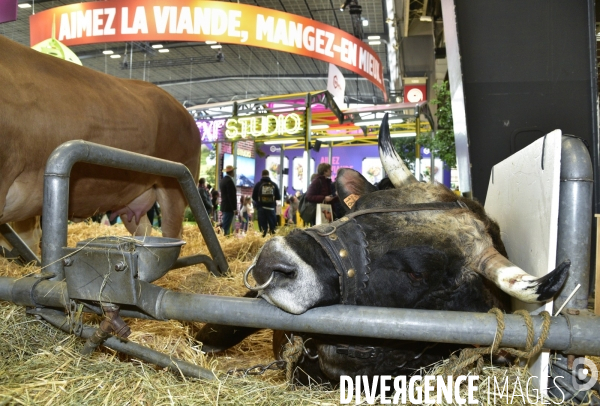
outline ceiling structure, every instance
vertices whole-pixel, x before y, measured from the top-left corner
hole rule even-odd
[[[268,49],[241,45],[221,44],[222,48],[214,49],[212,44],[201,42],[180,42],[160,43],[169,52],[161,52],[151,46],[157,43],[123,42],[75,46],[71,47],[84,66],[119,77],[143,80],[157,84],[186,106],[275,95],[308,92],[327,88],[328,64],[311,58]],[[438,0],[394,0],[395,15],[389,17],[387,0],[351,0],[362,7],[361,19],[369,21],[367,25],[354,26],[349,10],[341,11],[341,0],[241,0],[242,3],[278,10],[316,20],[356,35],[356,31],[362,30],[362,39],[367,42],[367,37],[377,35],[381,36],[380,44],[371,45],[382,61],[386,88],[390,89],[390,77],[387,45],[390,25],[397,29],[397,38],[411,35],[410,30],[419,34],[435,35],[436,22],[423,21],[422,17],[428,15],[441,20],[441,16],[436,16]],[[74,0],[19,0],[19,4],[28,3],[33,6],[29,8],[19,8],[17,21],[0,24],[0,34],[29,47],[29,19],[31,15],[48,9],[81,2]],[[366,79],[342,68],[346,81],[346,103],[380,104],[384,102],[382,92]],[[116,59],[102,53],[108,49],[122,57]],[[396,96],[401,96],[401,92],[391,93],[392,101],[396,101]],[[397,62],[400,76],[404,68],[403,64]],[[403,58],[400,49],[396,59]],[[440,71],[445,74],[445,66]]]

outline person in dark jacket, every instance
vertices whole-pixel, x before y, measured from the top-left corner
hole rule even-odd
[[[277,220],[276,213],[276,201],[281,200],[281,196],[279,188],[269,177],[269,170],[263,170],[261,179],[254,187],[252,195],[252,199],[257,210],[259,228],[265,237],[269,229],[271,234],[274,234],[276,227]]]
[[[198,189],[201,199],[209,216],[209,219],[212,213],[213,207],[209,193],[206,186],[206,179],[204,178],[200,178],[199,180]]]
[[[231,227],[234,217],[238,214],[237,205],[237,190],[234,179],[235,169],[232,165],[227,165],[224,170],[225,174],[219,185],[221,196],[221,202],[220,209],[222,213],[222,227],[225,235],[229,235],[231,232]]]
[[[331,174],[332,172],[330,163],[321,163],[317,168],[317,176],[311,183],[306,193],[305,199],[310,202],[317,204],[322,203],[333,204],[339,200],[338,197],[333,194],[332,187]],[[315,223],[315,218],[308,222],[313,226]]]

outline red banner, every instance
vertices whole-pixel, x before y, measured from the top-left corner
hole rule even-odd
[[[131,41],[214,41],[225,43],[247,45],[272,49],[305,56],[325,61],[347,69],[368,79],[378,87],[387,99],[383,78],[383,67],[377,53],[366,44],[345,31],[313,20],[292,14],[245,4],[212,1],[178,0],[120,0],[79,3],[46,10],[30,16],[30,42],[34,45],[51,37],[53,20],[56,24],[56,39],[68,46],[96,43]]]

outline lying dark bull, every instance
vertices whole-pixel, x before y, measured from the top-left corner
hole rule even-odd
[[[276,237],[266,243],[245,276],[245,282],[250,271],[259,286],[251,288],[268,302],[290,313],[300,314],[311,308],[342,303],[367,306],[484,312],[495,306],[505,311],[510,309],[509,295],[526,302],[543,302],[553,298],[566,279],[570,263],[566,261],[550,274],[540,278],[529,275],[508,260],[500,236],[498,225],[485,214],[483,208],[476,202],[458,197],[443,185],[419,183],[398,157],[391,144],[386,117],[382,123],[379,144],[381,161],[395,188],[379,191],[359,173],[351,169],[340,169],[336,181],[337,190],[346,210],[346,216],[332,223],[295,231],[284,237]],[[365,375],[403,375],[448,356],[458,346],[414,342],[323,336],[303,335],[307,349],[299,366],[318,381],[339,382],[340,374]],[[208,351],[223,350],[254,330],[211,325],[206,325],[197,337]],[[276,332],[274,342],[275,355],[280,356],[280,347],[286,341],[282,334]]]

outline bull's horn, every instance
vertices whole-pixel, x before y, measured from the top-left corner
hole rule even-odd
[[[511,296],[515,297],[522,301],[529,303],[545,302],[551,299],[561,288],[567,277],[571,262],[567,260],[560,264],[556,269],[544,276],[540,277],[536,277],[527,273],[517,266],[512,263],[494,248],[490,246],[481,256],[478,262],[476,271],[495,283],[498,287]]]
[[[379,152],[381,161],[386,172],[395,188],[399,188],[403,186],[417,181],[417,180],[406,166],[395,150],[391,141],[390,132],[388,121],[388,114],[386,113],[380,126],[378,146],[379,144]]]

